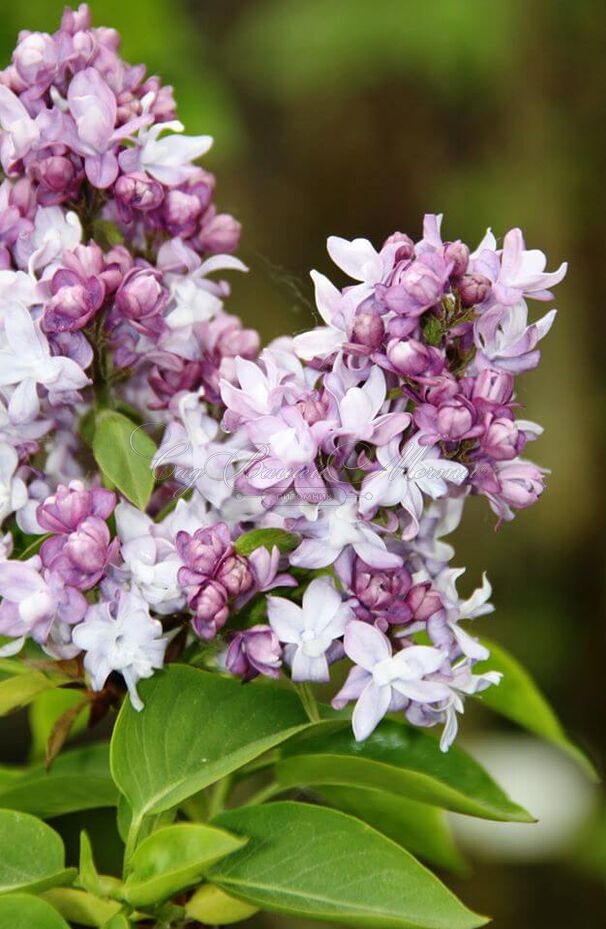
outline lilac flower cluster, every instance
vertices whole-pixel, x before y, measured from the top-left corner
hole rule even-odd
[[[498,683],[499,674],[474,669],[490,653],[463,624],[492,611],[488,579],[466,599],[456,589],[462,570],[449,567],[455,552],[443,538],[457,528],[468,494],[485,495],[500,524],[539,499],[546,472],[522,456],[541,428],[519,417],[514,378],[536,367],[555,309],[529,323],[527,300],[547,302],[567,267],[549,273],[543,252],[526,249],[520,230],[510,230],[499,245],[490,230],[474,251],[460,241],[442,241],[440,216],[426,215],[420,241],[395,232],[378,251],[365,239],[328,238],[329,256],[353,282],[341,288],[313,270],[317,309],[324,324],[291,338],[279,338],[259,353],[259,337],[223,309],[229,286],[208,277],[219,270],[247,270],[231,253],[237,244],[239,225],[213,207],[214,180],[193,162],[207,151],[210,138],[185,136],[175,116],[171,90],[120,59],[116,32],[91,28],[88,9],[67,10],[56,35],[24,33],[0,82],[0,160],[6,177],[0,188],[0,512],[4,527],[0,566],[2,654],[15,654],[29,637],[51,657],[80,659],[89,686],[98,691],[119,674],[137,708],[143,707],[136,686],[174,654],[244,679],[287,673],[294,682],[329,682],[333,668],[348,667],[332,705],[340,709],[355,701],[352,720],[356,739],[366,739],[387,712],[402,712],[414,726],[443,725],[442,748],[451,745],[466,696]],[[145,509],[138,509],[120,489],[104,490],[102,469],[94,470],[89,425],[108,408],[147,423],[151,412],[165,432],[151,462],[156,487]]]

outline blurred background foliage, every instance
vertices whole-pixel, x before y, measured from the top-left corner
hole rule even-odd
[[[498,237],[514,225],[523,226],[529,246],[547,250],[550,269],[569,258],[570,274],[557,293],[558,321],[545,343],[541,368],[523,380],[520,395],[528,417],[545,425],[545,435],[532,449],[532,458],[552,468],[548,491],[538,506],[494,534],[495,519],[484,501],[473,501],[464,527],[458,532],[456,564],[467,564],[470,586],[486,568],[495,588],[496,615],[482,621],[487,632],[507,645],[532,669],[573,735],[600,766],[606,756],[604,644],[604,409],[606,397],[603,294],[606,288],[603,235],[606,122],[604,118],[606,10],[603,0],[168,0],[92,0],[95,25],[111,25],[122,31],[124,55],[173,83],[187,132],[211,132],[217,141],[204,164],[219,175],[218,203],[244,222],[242,253],[252,272],[234,283],[231,308],[268,338],[308,327],[313,313],[308,268],[315,267],[335,277],[323,247],[327,234],[370,237],[378,246],[393,229],[419,234],[423,211],[445,212],[445,235],[476,242],[490,223]],[[575,924],[587,929],[606,926],[606,817],[593,802],[579,837],[529,863],[481,862],[457,888],[472,907],[494,915],[496,929],[557,929]],[[55,30],[63,4],[60,0],[3,2],[0,20],[0,59],[8,61],[18,29]],[[570,799],[557,793],[555,769],[547,762],[535,774],[555,806]],[[24,747],[15,739],[5,743],[4,760],[17,760]],[[464,728],[481,731],[487,720],[478,714]],[[511,767],[516,768],[516,742],[511,742]],[[520,827],[519,844],[524,858],[525,827]]]

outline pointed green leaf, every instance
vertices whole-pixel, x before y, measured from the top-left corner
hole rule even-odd
[[[406,796],[414,800],[459,812],[494,820],[529,822],[533,819],[525,810],[510,800],[483,768],[461,749],[454,745],[446,754],[440,751],[437,740],[426,732],[392,720],[384,720],[371,736],[362,743],[355,742],[349,724],[323,723],[286,746],[276,768],[277,779],[284,787],[301,787],[313,785],[333,785],[372,788]]]
[[[49,676],[38,670],[29,669],[24,673],[19,673],[6,678],[0,682],[0,716],[6,715],[28,705],[41,693],[52,688],[56,688],[61,683],[68,679],[57,674]]]
[[[111,778],[109,768],[108,747],[104,742],[68,751],[58,757],[48,772],[41,763],[24,770],[18,776],[0,780],[0,807],[28,812],[44,818],[48,818],[76,811],[117,805],[118,792]]]
[[[192,896],[185,906],[186,915],[191,919],[204,924],[213,926],[230,925],[249,918],[258,911],[258,907],[250,905],[227,894],[217,886],[208,883],[202,885]]]
[[[124,899],[135,907],[145,907],[164,902],[181,890],[198,884],[209,866],[223,857],[241,848],[245,843],[244,839],[231,835],[224,830],[200,824],[180,823],[157,830],[139,845],[129,862],[129,873],[123,891]]]
[[[211,866],[207,879],[228,893],[253,905],[292,917],[297,916],[354,926],[390,929],[471,929],[484,925],[486,920],[470,911],[435,877],[402,848],[360,821],[337,811],[301,803],[281,802],[266,805],[245,807],[222,814],[215,822],[250,839],[247,847]]]
[[[154,478],[151,463],[157,447],[150,436],[124,415],[112,410],[103,410],[96,416],[93,443],[94,457],[104,475],[114,485],[136,506],[143,510],[149,501],[154,485]]]
[[[489,670],[500,671],[503,676],[498,686],[491,687],[478,695],[478,699],[496,712],[513,721],[528,731],[560,748],[577,762],[593,780],[598,779],[595,769],[590,761],[582,751],[569,740],[558,718],[530,675],[514,657],[499,645],[484,638],[482,642],[490,651],[490,657],[484,662],[477,664],[474,670],[480,673]]]
[[[49,903],[69,922],[84,926],[99,927],[103,925],[120,911],[121,905],[114,901],[104,899],[87,892],[69,887],[59,887],[46,891],[42,897]]]
[[[96,868],[91,843],[87,833],[83,830],[80,835],[80,846],[78,878],[77,883],[85,890],[92,894],[99,896],[103,896],[103,887]]]
[[[68,925],[55,909],[47,902],[32,895],[16,893],[0,897],[0,929],[69,929]]]
[[[75,869],[65,869],[65,854],[62,840],[56,832],[43,822],[30,815],[10,810],[0,810],[0,894],[23,890],[40,891],[53,886],[70,882],[75,874]]]
[[[111,769],[116,783],[129,802],[137,819],[149,813],[167,810],[227,774],[237,769],[307,726],[308,721],[297,695],[273,685],[254,682],[245,686],[237,681],[189,667],[174,664],[140,684],[140,691],[145,704],[145,712],[137,713],[128,701],[124,703],[114,730],[111,746]]]
[[[382,791],[355,787],[323,787],[318,790],[321,797],[330,805],[362,820],[412,853],[439,867],[444,867],[460,873],[466,870],[465,862],[456,846],[442,810],[435,807]]]
[[[270,528],[252,530],[240,536],[236,541],[234,546],[238,554],[247,556],[260,547],[266,547],[270,552],[275,545],[283,553],[292,551],[298,545],[300,540],[298,536],[285,530],[277,528]]]

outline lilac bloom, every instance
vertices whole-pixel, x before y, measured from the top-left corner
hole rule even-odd
[[[112,185],[117,176],[119,170],[117,157],[111,148],[115,143],[129,137],[138,128],[151,121],[151,117],[147,114],[130,121],[116,129],[117,103],[115,95],[96,69],[86,68],[75,75],[70,83],[67,96],[68,105],[75,124],[75,137],[72,141],[73,147],[84,156],[85,170],[90,183],[95,187],[104,189]]]
[[[389,569],[398,567],[403,563],[400,556],[387,550],[385,543],[371,523],[361,518],[357,512],[357,505],[355,500],[340,504],[326,504],[321,508],[315,521],[306,520],[296,524],[295,529],[304,537],[299,547],[288,557],[292,566],[318,569],[333,564],[341,554],[353,550],[367,564],[372,567]]]
[[[212,137],[207,135],[197,136],[182,135],[184,127],[177,119],[155,124],[141,130],[137,138],[137,147],[122,152],[119,158],[120,166],[125,173],[143,171],[164,185],[171,187],[177,186],[196,176],[198,169],[192,162],[206,154],[214,143]],[[171,133],[160,138],[161,133],[168,131]]]
[[[388,712],[404,708],[409,701],[432,704],[450,697],[450,691],[443,683],[425,679],[438,671],[447,658],[447,654],[436,648],[428,646],[410,646],[393,655],[389,639],[377,628],[367,623],[355,620],[348,624],[344,637],[344,648],[347,655],[355,664],[343,687],[332,701],[333,708],[340,709],[351,700],[357,700],[352,719],[353,732],[357,741],[363,741],[370,735]]]
[[[226,425],[230,427],[238,425],[242,422],[253,421],[261,417],[277,413],[282,405],[287,391],[292,388],[296,394],[303,390],[305,386],[303,370],[297,359],[291,359],[283,352],[264,350],[258,363],[239,357],[234,358],[235,375],[239,387],[226,380],[221,381],[221,397],[227,408]]]
[[[368,441],[377,445],[383,445],[404,431],[411,422],[410,414],[402,412],[379,414],[385,402],[387,393],[384,373],[381,368],[374,366],[362,387],[350,387],[338,400],[338,409],[341,425],[334,433],[334,437],[341,437],[353,443],[360,441]]]
[[[40,558],[35,556],[27,561],[5,561],[0,564],[0,595],[3,599],[0,605],[0,634],[11,636],[18,640],[11,650],[19,650],[27,635],[43,646],[49,640],[54,622],[69,624],[80,622],[87,608],[87,602],[79,591],[64,585],[62,579],[50,572],[43,571]]]
[[[18,239],[15,248],[16,261],[23,268],[27,268],[30,276],[34,278],[34,272],[44,268],[62,256],[64,252],[74,248],[81,242],[82,230],[79,218],[75,212],[63,210],[59,205],[37,208],[32,231]],[[16,295],[10,295],[15,299]]]
[[[36,385],[40,385],[48,390],[51,402],[58,401],[63,393],[76,391],[91,383],[79,365],[69,358],[51,355],[50,347],[38,324],[34,322],[28,310],[22,304],[16,303],[6,308],[4,316],[4,331],[0,336],[0,386],[14,385],[8,408],[11,421],[26,424],[38,415],[40,406]]]
[[[465,479],[468,472],[465,466],[455,461],[440,458],[439,446],[422,445],[417,433],[400,450],[400,440],[396,439],[377,450],[377,458],[382,470],[371,473],[363,482],[360,498],[360,513],[367,514],[382,506],[390,507],[399,504],[408,514],[410,522],[403,538],[410,539],[417,534],[424,503],[424,495],[434,499],[444,496],[448,491],[448,482],[459,486]]]
[[[245,682],[252,679],[260,674],[275,679],[279,678],[282,661],[282,651],[279,640],[275,633],[269,626],[261,625],[256,625],[250,628],[235,634],[225,654],[225,666],[230,673],[241,678]]]
[[[540,356],[537,344],[550,330],[556,315],[557,310],[553,309],[535,323],[528,326],[528,307],[523,299],[512,306],[493,306],[474,322],[474,338],[478,351],[475,361],[477,369],[491,368],[518,374],[531,370],[537,366]]]
[[[279,573],[280,552],[277,546],[273,546],[270,552],[266,546],[259,546],[248,558],[249,564],[254,576],[255,586],[255,591],[264,592],[279,586],[286,587],[296,587],[298,583],[295,578],[286,573]]]
[[[539,300],[547,300],[552,299],[551,288],[561,282],[567,273],[567,263],[563,261],[558,270],[550,273],[545,270],[547,260],[545,254],[538,249],[526,250],[523,236],[519,227],[509,231],[504,237],[499,276],[494,286],[496,299],[503,304],[517,303],[521,294]]]
[[[115,670],[121,674],[128,688],[132,705],[138,712],[144,708],[137,691],[137,684],[140,679],[150,677],[154,670],[162,667],[168,640],[162,636],[162,624],[150,616],[148,604],[136,592],[121,592],[117,605],[103,601],[89,607],[84,621],[75,627],[72,634],[75,645],[85,651],[84,666],[90,676],[92,688],[97,691],[102,690],[109,675]]]
[[[10,174],[15,163],[25,155],[39,140],[40,132],[37,121],[32,118],[19,98],[6,86],[0,84],[0,127],[4,130],[0,141],[0,160],[5,172]]]
[[[329,681],[328,653],[336,640],[341,637],[353,615],[348,605],[343,602],[331,579],[321,576],[313,580],[305,591],[301,607],[284,598],[269,596],[267,600],[269,623],[281,642],[285,644],[285,656],[292,669],[292,681]]]

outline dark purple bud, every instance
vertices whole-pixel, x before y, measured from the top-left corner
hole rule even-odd
[[[385,240],[384,246],[397,245],[398,247],[394,257],[394,264],[400,262],[409,260],[414,255],[414,242],[408,235],[400,232],[395,232]]]
[[[189,605],[195,613],[192,623],[193,629],[200,638],[207,640],[214,638],[219,630],[223,627],[229,617],[228,598],[227,592],[218,581],[209,580],[202,585],[189,600]]]
[[[212,577],[223,559],[233,554],[233,547],[228,527],[225,523],[218,523],[211,527],[198,530],[192,535],[184,531],[178,532],[176,538],[176,548],[187,569],[202,578],[208,578]],[[185,569],[181,569],[179,573],[180,583],[187,585],[191,584],[191,579],[185,580],[180,579]]]
[[[448,243],[445,248],[444,255],[446,262],[453,265],[450,275],[451,279],[455,280],[461,278],[467,270],[470,252],[468,247],[460,241]]]
[[[133,268],[125,277],[117,292],[114,305],[117,312],[130,321],[139,329],[145,332],[155,331],[157,327],[164,325],[161,315],[168,300],[168,292],[162,284],[162,276],[160,272],[151,268]]]
[[[216,573],[216,578],[226,589],[230,597],[236,597],[249,591],[253,585],[254,581],[252,573],[247,559],[238,555],[230,555],[222,561]]]
[[[274,678],[279,677],[281,662],[281,648],[279,640],[271,628],[263,625],[257,625],[247,630],[237,633],[230,644],[225,659],[226,667],[230,672],[246,681],[250,680],[260,674]]]
[[[232,216],[228,214],[215,214],[209,219],[205,218],[197,237],[200,247],[203,251],[215,254],[231,253],[235,250],[239,242],[241,231],[241,224]]]
[[[471,428],[473,424],[473,416],[471,410],[463,403],[443,404],[438,410],[436,420],[436,430],[441,437],[446,440],[457,440],[463,437]]]
[[[434,374],[438,373],[443,367],[444,362],[441,353],[435,348],[413,339],[393,339],[388,345],[386,354],[389,361],[397,373],[409,377],[414,377],[429,373]]]
[[[199,200],[195,195],[181,190],[176,189],[168,192],[163,205],[163,218],[170,235],[179,235],[189,238],[194,232],[202,209]]]
[[[164,195],[164,189],[160,183],[144,173],[133,173],[119,176],[114,187],[114,193],[118,203],[128,211],[133,209],[143,212],[157,209],[163,201]]]
[[[76,176],[76,171],[72,162],[66,157],[55,155],[41,160],[35,164],[35,173],[41,184],[54,193],[59,194],[65,193],[66,195],[70,192]]]
[[[407,596],[407,602],[412,612],[413,620],[424,622],[444,607],[440,596],[438,592],[431,588],[430,582],[423,582],[412,587]]]
[[[359,312],[354,319],[351,336],[351,342],[362,345],[373,351],[381,347],[385,329],[382,317],[374,313],[366,312]]]
[[[478,305],[484,302],[489,295],[492,287],[490,280],[484,276],[476,273],[463,274],[458,286],[458,291],[462,307],[469,308]]]
[[[90,516],[96,516],[103,520],[107,519],[112,513],[116,503],[115,494],[107,489],[98,487],[88,491],[80,481],[74,480],[69,486],[59,485],[56,492],[37,507],[37,519],[43,529],[51,533],[69,534],[76,530],[84,519]]]

